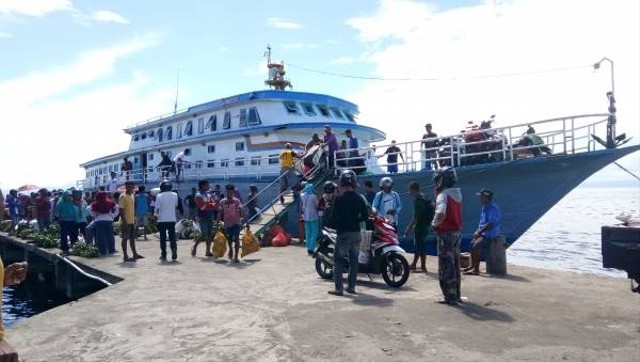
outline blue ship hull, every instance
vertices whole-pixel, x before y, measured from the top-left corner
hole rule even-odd
[[[566,155],[558,155],[525,159],[508,162],[498,162],[466,166],[457,169],[459,180],[457,187],[461,187],[463,194],[463,223],[462,250],[468,250],[473,233],[477,227],[481,206],[478,198],[474,193],[483,188],[491,188],[495,193],[494,199],[502,209],[502,233],[510,245],[526,232],[530,227],[567,194],[585,180],[599,170],[620,158],[639,150],[640,145],[615,149],[611,149]],[[433,173],[429,171],[419,171],[392,175],[395,190],[399,192],[404,206],[399,217],[400,231],[404,230],[412,215],[412,201],[408,193],[408,184],[413,181],[418,182],[427,196],[433,200]],[[248,185],[253,184],[263,190],[272,180],[257,180],[251,177],[238,177],[225,180],[211,180],[212,185],[232,183],[238,187],[245,198],[248,193]],[[297,214],[289,211],[287,228],[292,234],[297,235]],[[180,194],[183,198],[197,182],[189,181],[178,184]],[[367,175],[358,177],[360,185],[365,180],[371,180],[376,186],[383,175]],[[261,198],[261,206],[276,197],[276,190],[267,190]],[[400,238],[401,246],[408,252],[413,252],[413,243],[411,238]],[[428,252],[432,255],[436,255],[435,236],[431,234]],[[151,188],[156,185],[146,185]]]

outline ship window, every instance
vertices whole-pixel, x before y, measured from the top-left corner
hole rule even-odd
[[[299,112],[299,110],[295,102],[288,101],[284,101],[283,104],[288,114],[298,114]]]
[[[223,125],[223,129],[229,129],[231,126],[231,114],[228,110],[224,115]]]
[[[154,131],[152,130],[148,132],[148,137],[150,138],[154,138]]]
[[[332,109],[332,111],[336,118],[341,119],[343,119],[344,118],[342,113],[337,109]]]
[[[259,166],[261,163],[261,156],[253,156],[251,159],[251,165],[254,166]]]
[[[134,142],[139,140],[139,136],[137,135],[135,135],[133,139],[134,141]]]
[[[147,158],[151,161],[154,160],[154,154],[148,154]]]
[[[175,138],[179,139],[182,138],[183,134],[183,131],[182,126],[183,125],[179,124],[177,126],[176,124],[176,129],[177,137]]]
[[[343,112],[346,117],[350,122],[354,122],[355,124],[355,118],[351,113],[347,112]]]
[[[275,154],[276,155],[269,155],[269,164],[278,164],[279,162],[279,155]]]
[[[206,126],[210,131],[211,132],[215,132],[217,129],[217,115],[211,115]]]
[[[236,158],[235,162],[235,166],[239,167],[240,166],[244,166],[245,164],[244,158]]]
[[[258,108],[253,107],[249,109],[249,112],[248,125],[254,126],[252,125],[260,125],[261,123],[260,117],[258,112],[257,109]]]
[[[140,137],[142,141],[143,140],[146,139],[147,135],[146,133],[142,133]]]
[[[198,119],[198,134],[200,134],[204,133],[204,117],[203,119],[202,117]]]
[[[160,129],[158,129],[157,133],[158,141],[161,142],[163,141],[163,131],[161,127]]]
[[[319,110],[321,115],[327,117],[331,117],[331,116],[327,107],[323,106],[317,106],[318,110]]]
[[[220,165],[220,167],[228,167],[229,160],[227,159],[223,160],[221,160]]]
[[[195,169],[202,169],[203,163],[203,161],[197,161],[195,164]]]
[[[207,148],[208,153],[215,153],[216,148],[215,145],[209,145]]]
[[[165,131],[165,139],[168,141],[172,139],[172,127],[170,126],[168,126]]]
[[[192,121],[188,121],[185,127],[185,132],[184,130],[185,137],[188,136],[192,136],[193,134],[193,123]]]
[[[246,109],[242,109],[240,110],[239,121],[239,126],[242,127],[247,127],[247,111]]]
[[[236,142],[236,148],[235,146],[236,151],[244,151],[245,149],[245,143],[243,142]]]
[[[119,165],[117,164],[114,165],[114,170],[115,172],[119,171]]]
[[[214,168],[215,166],[215,160],[208,160],[207,163],[207,168]]]
[[[316,116],[317,114],[312,104],[308,103],[301,103],[302,107],[304,111],[307,116]]]
[[[134,163],[137,164],[138,162],[138,157],[134,157]]]

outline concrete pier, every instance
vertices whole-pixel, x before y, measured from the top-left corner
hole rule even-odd
[[[371,283],[365,275],[359,275],[358,295],[340,298],[328,295],[332,282],[318,279],[312,260],[301,247],[265,248],[238,264],[229,264],[226,259],[211,259],[190,256],[191,241],[179,240],[179,263],[158,263],[159,244],[154,240],[138,242],[139,251],[147,258],[133,263],[123,263],[121,257],[75,260],[124,280],[78,301],[51,310],[19,323],[7,331],[8,340],[26,361],[99,361],[328,360],[388,361],[409,360],[481,360],[502,361],[525,360],[569,360],[640,361],[640,298],[629,292],[627,280],[564,272],[534,269],[510,265],[507,277],[471,276],[463,278],[462,291],[470,301],[456,308],[433,303],[440,297],[435,257],[428,257],[429,274],[414,273],[403,288],[396,290],[387,287],[379,276]]]

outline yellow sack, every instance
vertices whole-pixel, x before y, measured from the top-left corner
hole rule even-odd
[[[217,231],[214,237],[214,240],[211,249],[212,254],[217,258],[224,256],[225,253],[227,249],[227,239],[222,231]]]
[[[241,257],[245,258],[245,256],[260,250],[260,247],[258,242],[251,230],[247,227],[242,238],[242,248]]]

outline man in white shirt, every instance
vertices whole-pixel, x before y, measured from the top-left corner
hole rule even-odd
[[[112,195],[117,192],[118,187],[118,183],[115,172],[111,172],[111,177],[108,181],[107,183],[108,189],[107,187],[108,192]]]
[[[172,261],[177,261],[177,243],[175,227],[177,220],[176,209],[178,205],[178,195],[172,191],[172,185],[167,179],[160,184],[160,193],[156,196],[154,213],[158,221],[157,227],[160,234],[160,240],[161,254],[160,261],[164,263],[167,259],[166,247],[167,233],[169,238],[171,251],[172,251]]]

